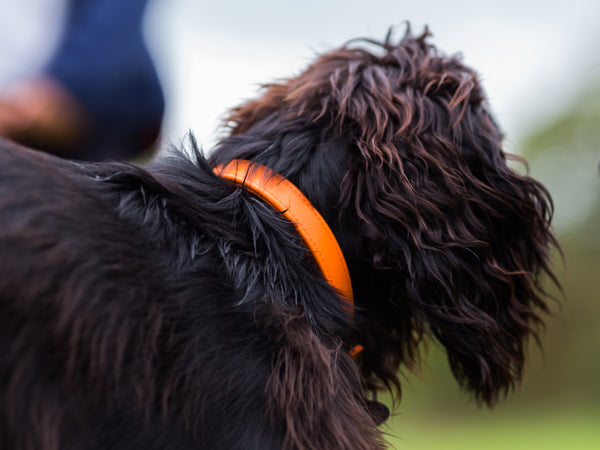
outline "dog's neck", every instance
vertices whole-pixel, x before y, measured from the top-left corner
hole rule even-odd
[[[353,309],[353,294],[351,280],[343,254],[332,232],[324,219],[294,184],[262,165],[245,160],[234,160],[226,165],[221,165],[215,168],[215,173],[224,178],[229,180],[251,192],[282,213],[285,218],[292,222],[314,257],[324,277],[331,286],[339,293],[343,300],[343,306],[352,321]]]

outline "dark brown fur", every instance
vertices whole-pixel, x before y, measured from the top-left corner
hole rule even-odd
[[[3,141],[0,152],[0,437],[3,448],[22,449],[128,448],[364,449],[385,447],[376,425],[382,408],[364,398],[376,389],[400,387],[398,369],[418,363],[420,342],[429,334],[444,346],[455,377],[465,389],[490,406],[522,379],[526,338],[535,335],[547,309],[542,277],[554,279],[550,267],[550,250],[558,244],[550,229],[552,202],[542,184],[512,170],[502,146],[502,134],[494,123],[476,74],[457,58],[442,55],[422,36],[407,35],[399,42],[350,44],[322,56],[297,78],[266,86],[261,97],[234,110],[229,119],[231,133],[207,159],[197,152],[195,164],[180,156],[165,158],[143,168],[122,164],[80,164],[42,155]],[[325,283],[292,226],[275,211],[244,191],[214,176],[211,168],[239,157],[264,164],[293,181],[322,213],[337,237],[349,265],[356,299],[355,324],[350,323],[334,291]],[[346,352],[356,343],[366,347],[356,362]]]

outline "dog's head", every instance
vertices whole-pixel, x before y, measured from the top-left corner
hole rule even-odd
[[[418,363],[419,345],[424,336],[431,335],[445,347],[453,373],[462,386],[490,405],[522,377],[525,341],[535,334],[547,306],[541,278],[546,274],[555,280],[549,265],[551,248],[558,245],[550,229],[552,201],[542,184],[511,169],[508,160],[519,159],[502,151],[502,135],[492,117],[477,75],[457,57],[444,56],[428,43],[428,32],[416,37],[408,33],[396,45],[389,37],[382,43],[364,41],[360,46],[353,43],[323,55],[296,78],[266,86],[262,96],[235,109],[229,118],[231,133],[212,156],[214,164],[241,157],[265,164],[297,184],[329,222],[339,240],[349,264],[358,305],[356,331],[349,339],[366,347],[359,361],[368,388],[396,385],[398,366]]]

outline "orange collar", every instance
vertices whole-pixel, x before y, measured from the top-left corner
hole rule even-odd
[[[340,294],[344,301],[343,306],[352,320],[353,314],[353,295],[351,282],[348,269],[342,252],[332,232],[323,218],[310,202],[294,184],[265,166],[245,160],[234,160],[226,165],[219,165],[213,170],[216,174],[241,186],[256,195],[282,214],[287,219],[292,222],[312,253],[327,282]]]

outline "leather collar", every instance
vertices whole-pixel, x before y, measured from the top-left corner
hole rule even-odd
[[[348,269],[342,252],[331,230],[323,218],[310,202],[294,184],[265,166],[246,160],[234,160],[227,164],[216,166],[214,173],[246,189],[263,200],[279,212],[293,224],[313,255],[324,277],[342,298],[343,306],[352,321],[354,305],[352,286]]]

